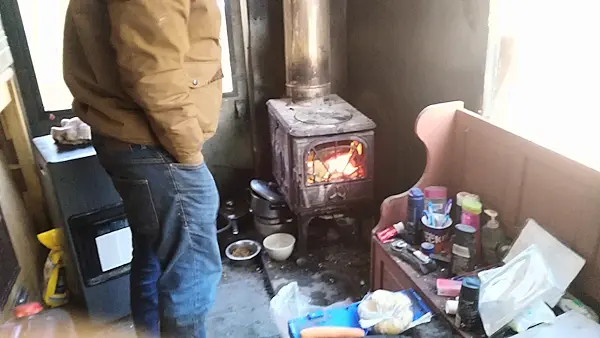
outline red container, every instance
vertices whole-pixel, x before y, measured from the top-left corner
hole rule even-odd
[[[377,238],[383,243],[389,243],[393,241],[394,241],[396,236],[403,233],[405,228],[404,227],[404,223],[400,222],[398,223],[393,225],[387,228],[376,233]]]

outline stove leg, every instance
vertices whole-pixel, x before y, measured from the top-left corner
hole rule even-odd
[[[362,224],[365,218],[365,217],[364,213],[360,212],[354,214],[354,223],[353,228],[355,244],[359,245],[363,242],[362,233]]]
[[[298,251],[301,256],[306,256],[308,249],[308,230],[310,224],[314,217],[312,216],[298,216]]]
[[[362,222],[363,218],[360,216],[358,216],[355,220],[354,225],[354,229],[353,229],[356,242],[357,242],[357,244],[361,242],[362,230]]]

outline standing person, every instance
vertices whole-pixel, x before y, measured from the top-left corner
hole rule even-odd
[[[205,337],[205,316],[213,302],[222,267],[216,236],[216,221],[219,199],[214,179],[203,161],[201,150],[203,144],[216,130],[222,95],[221,85],[220,10],[215,0],[70,0],[65,23],[64,46],[64,78],[74,97],[73,112],[92,127],[94,144],[99,158],[123,200],[133,237],[133,259],[131,265],[131,307],[134,324],[139,336]]]

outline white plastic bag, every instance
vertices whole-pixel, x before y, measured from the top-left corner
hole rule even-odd
[[[523,332],[530,328],[539,324],[550,324],[556,319],[556,315],[554,313],[543,300],[538,300],[524,310],[515,318],[514,318],[510,324],[510,327],[515,331],[519,333]]]
[[[544,295],[556,288],[552,273],[536,245],[532,245],[503,266],[480,276],[482,282],[479,301],[479,310],[486,334],[491,336],[519,315],[529,306],[535,302],[543,299]]]
[[[352,303],[350,299],[348,299],[333,304],[326,307],[316,306],[310,304],[310,298],[302,294],[297,282],[291,282],[280,289],[270,302],[270,308],[272,317],[277,327],[282,338],[289,338],[288,324],[289,320],[295,319],[316,311],[330,309],[338,307],[348,306]]]
[[[310,306],[308,297],[301,295],[297,282],[293,282],[283,286],[270,302],[271,314],[280,333],[281,337],[289,338],[288,327],[288,321],[301,316],[310,312],[309,307]]]
[[[413,319],[412,303],[409,297],[399,292],[396,293],[383,290],[379,290],[367,295],[361,302],[358,307],[358,312],[360,319],[360,326],[366,329],[371,327],[375,332],[379,334],[396,335],[402,333],[410,327]]]

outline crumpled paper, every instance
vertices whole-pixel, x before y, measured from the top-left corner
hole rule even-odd
[[[51,127],[51,135],[55,141],[60,144],[69,145],[75,145],[86,144],[91,142],[91,130],[90,126],[83,122],[77,117],[69,119],[61,119],[61,127]]]

